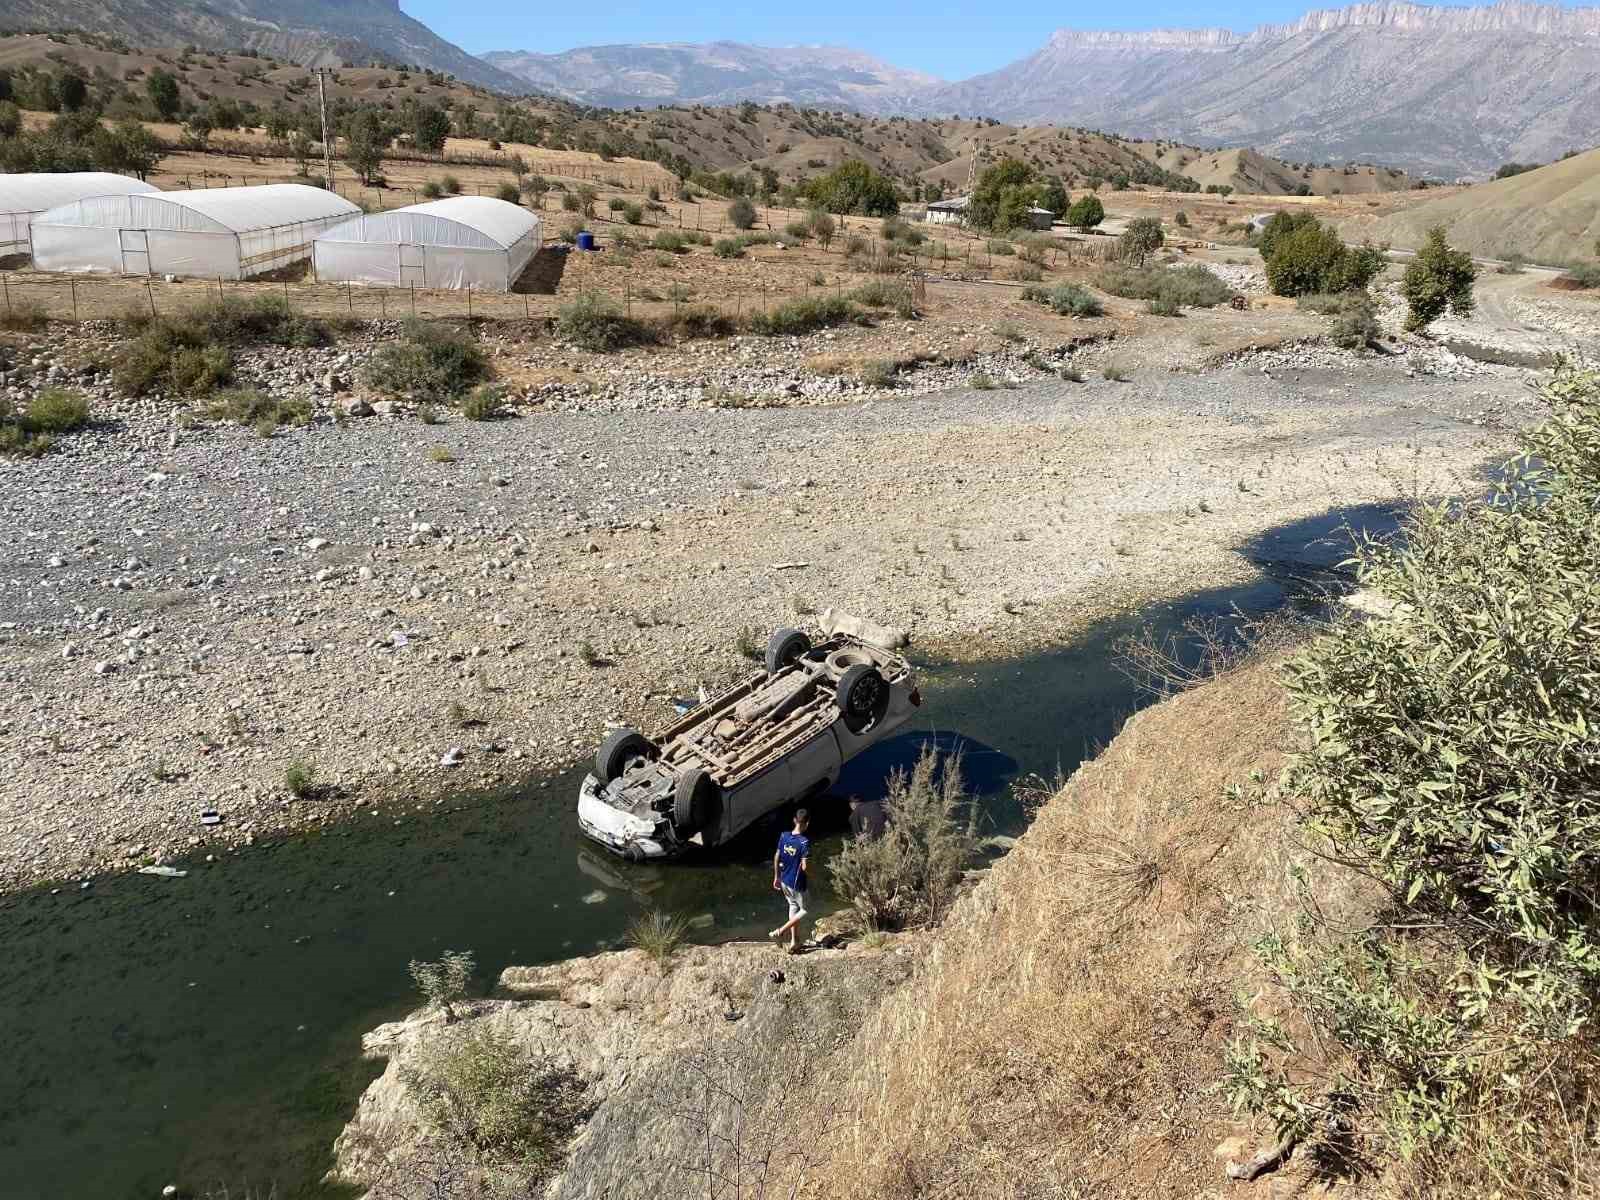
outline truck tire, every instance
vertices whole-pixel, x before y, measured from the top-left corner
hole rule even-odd
[[[596,774],[602,783],[609,784],[623,774],[629,761],[636,758],[654,759],[658,753],[650,741],[635,730],[623,728],[612,731],[606,736],[597,751],[595,758]]]
[[[849,667],[840,679],[836,691],[836,701],[848,730],[859,735],[882,719],[887,709],[889,700],[889,686],[877,669],[871,665],[859,664]]]
[[[674,828],[680,837],[687,837],[704,830],[712,821],[718,807],[719,789],[709,773],[701,768],[691,768],[680,773],[675,781],[673,811]]]
[[[791,628],[780,628],[772,634],[767,645],[765,657],[765,666],[769,676],[773,676],[811,650],[811,640],[804,632]]]

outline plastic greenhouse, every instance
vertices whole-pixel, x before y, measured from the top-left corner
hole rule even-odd
[[[540,248],[543,227],[538,217],[517,205],[489,197],[459,196],[357,217],[324,232],[314,240],[314,272],[319,281],[341,281],[390,286],[509,291]]]
[[[91,197],[51,209],[32,221],[33,265],[42,270],[69,272],[104,272],[143,275],[169,274],[210,278],[240,279],[274,270],[309,257],[315,235],[361,211],[358,206],[326,189],[296,184],[269,185],[136,195]]]
[[[128,176],[101,172],[68,172],[64,173],[38,173],[0,174],[0,255],[28,251],[30,221],[45,211],[87,197],[157,192],[154,186]]]

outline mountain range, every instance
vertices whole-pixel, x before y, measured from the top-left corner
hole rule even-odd
[[[1600,141],[1600,9],[1509,2],[1457,9],[1404,3],[1373,3],[1309,12],[1298,20],[1241,33],[1216,28],[1118,32],[1056,31],[1037,52],[998,70],[956,83],[936,80],[833,46],[770,49],[732,44],[595,46],[553,54],[493,52],[484,59],[540,89],[583,103],[617,106],[786,102],[883,114],[984,116],[1016,124],[1061,123],[1209,145],[1253,146],[1281,157],[1317,161],[1378,160],[1445,177],[1486,173],[1507,160],[1541,161]]]
[[[782,103],[874,115],[991,118],[1017,125],[1052,123],[1204,146],[1252,147],[1282,159],[1324,164],[1374,160],[1445,178],[1491,173],[1500,163],[1545,161],[1600,141],[1600,9],[1513,2],[1461,8],[1383,2],[1309,12],[1296,21],[1241,33],[1215,28],[1118,32],[1058,30],[1033,54],[986,74],[954,83],[837,46],[758,47],[729,42],[597,45],[551,54],[507,50],[472,56],[401,11],[396,0],[0,0],[0,29],[84,30],[140,44],[256,49],[305,66],[377,62],[422,66],[504,94],[541,93],[582,105],[613,108]]]

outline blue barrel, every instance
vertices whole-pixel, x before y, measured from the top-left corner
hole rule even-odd
[[[595,238],[592,232],[584,231],[578,233],[576,242],[577,248],[581,251],[592,251],[596,248],[595,243]]]

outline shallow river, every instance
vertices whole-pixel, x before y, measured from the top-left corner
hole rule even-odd
[[[414,819],[375,818],[192,865],[185,879],[125,876],[0,899],[0,1193],[12,1200],[150,1200],[170,1181],[193,1195],[323,1196],[331,1142],[378,1066],[359,1060],[361,1033],[415,1006],[406,963],[452,948],[473,951],[485,984],[507,964],[540,962],[619,945],[629,920],[652,905],[689,916],[702,940],[757,935],[779,921],[768,877],[768,835],[748,838],[713,859],[636,867],[609,857],[580,839],[572,812],[581,769]],[[910,762],[929,733],[964,748],[968,777],[982,796],[987,832],[1017,834],[1024,819],[1009,786],[1019,775],[1068,773],[1148,698],[1114,667],[1116,641],[1142,626],[1179,635],[1195,615],[1260,614],[1289,602],[1315,609],[1309,594],[1349,544],[1336,530],[1346,521],[1375,531],[1393,527],[1388,511],[1364,508],[1277,530],[1245,549],[1264,569],[1253,585],[1197,595],[1098,626],[1059,651],[972,667],[922,662],[920,726],[851,763],[839,793],[873,794],[891,765]],[[841,800],[818,831],[821,859],[840,843]]]

